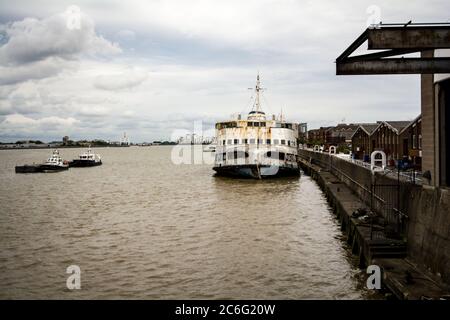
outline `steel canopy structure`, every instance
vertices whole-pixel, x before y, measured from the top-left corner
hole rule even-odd
[[[434,23],[422,24],[409,22],[405,24],[382,24],[366,29],[336,60],[336,75],[343,75],[395,74],[421,74],[450,73],[450,57],[416,57],[412,58],[399,56],[414,53],[419,53],[430,50],[450,48],[450,24],[446,23]],[[378,52],[354,56],[350,56],[366,41],[368,42],[368,50],[384,50]]]

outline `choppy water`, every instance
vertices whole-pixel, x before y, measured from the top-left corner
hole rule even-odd
[[[279,299],[303,299],[312,298],[335,299],[362,299],[375,297],[364,289],[363,278],[342,238],[339,226],[318,186],[308,177],[264,181],[242,180],[214,177],[210,165],[175,165],[170,161],[171,147],[97,148],[104,161],[104,166],[89,168],[71,168],[68,172],[29,174],[14,174],[14,166],[18,164],[40,162],[49,155],[50,150],[9,150],[0,152],[0,298],[77,298],[198,299],[206,298]],[[66,267],[73,264],[81,267],[81,290],[70,291],[66,287]],[[60,149],[63,158],[72,160],[82,149]]]

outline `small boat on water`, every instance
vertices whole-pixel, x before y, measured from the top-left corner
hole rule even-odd
[[[72,161],[69,164],[70,167],[85,167],[98,166],[102,164],[102,161],[100,155],[93,153],[90,147],[89,147],[87,151],[79,155],[79,158]]]
[[[52,155],[49,157],[45,163],[40,165],[40,170],[43,172],[48,172],[59,171],[68,170],[69,166],[69,165],[68,161],[63,160],[59,154],[58,150],[54,150]]]
[[[205,145],[203,148],[203,152],[215,152],[216,150],[216,144],[214,143],[210,143],[212,144]]]
[[[15,167],[15,173],[29,173],[48,172],[52,172],[59,171],[68,170],[69,166],[68,162],[63,160],[59,154],[58,150],[54,150],[51,156],[47,159],[45,163],[41,164],[24,165]]]

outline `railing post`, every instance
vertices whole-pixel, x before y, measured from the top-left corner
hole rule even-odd
[[[372,178],[371,188],[370,203],[371,216],[370,233],[370,240],[374,239],[373,238],[373,216],[372,218],[374,211],[374,194],[376,178],[375,173]]]
[[[400,162],[398,162],[398,171],[397,190],[397,205],[396,224],[396,231],[399,235],[400,233],[399,227],[400,223],[399,218],[400,220],[400,186]]]

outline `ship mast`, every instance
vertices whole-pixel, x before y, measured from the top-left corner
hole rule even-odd
[[[248,89],[253,89],[255,90],[255,94],[254,103],[252,109],[253,110],[249,113],[248,118],[250,120],[264,120],[265,118],[265,114],[262,110],[261,106],[260,93],[265,90],[262,87],[261,89],[259,72],[258,71],[256,85],[254,88],[250,88]]]
[[[261,89],[260,84],[260,77],[258,72],[257,76],[257,80],[255,89],[256,93],[255,104],[255,111],[259,113],[261,111],[260,100],[260,93]]]

